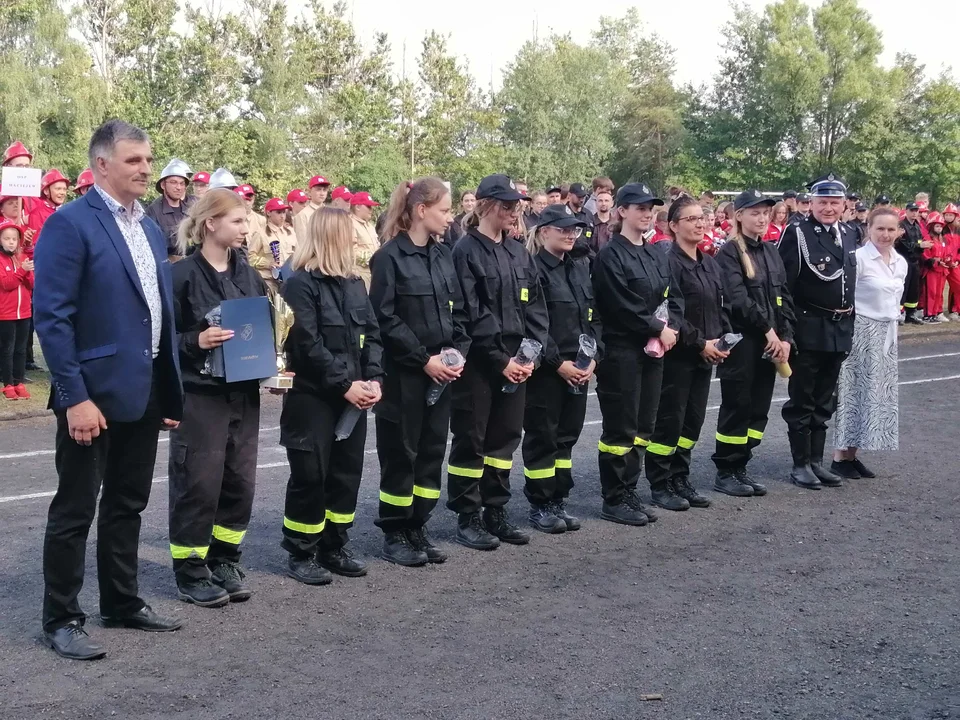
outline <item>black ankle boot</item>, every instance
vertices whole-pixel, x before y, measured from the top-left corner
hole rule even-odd
[[[700,508],[708,508],[712,502],[709,499],[699,494],[686,477],[674,478],[672,482],[675,491],[688,502],[691,507]]]
[[[741,482],[735,471],[731,470],[719,470],[715,480],[714,489],[719,492],[736,497],[752,497],[754,492],[752,487]]]
[[[684,511],[690,509],[690,503],[676,492],[670,481],[662,481],[651,487],[651,501],[653,505],[672,511]]]
[[[382,554],[383,559],[395,564],[407,567],[416,567],[424,565],[429,561],[426,553],[414,547],[405,532],[401,531],[385,533]]]

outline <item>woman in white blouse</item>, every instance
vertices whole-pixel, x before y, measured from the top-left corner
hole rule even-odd
[[[856,251],[857,277],[855,300],[855,330],[853,348],[842,368],[838,389],[839,399],[835,424],[836,430],[833,472],[849,479],[876,477],[857,457],[857,449],[876,450],[896,450],[898,446],[898,367],[897,322],[900,312],[900,300],[907,272],[906,260],[892,248],[900,231],[897,211],[886,207],[877,207],[869,216],[867,229],[868,241]]]

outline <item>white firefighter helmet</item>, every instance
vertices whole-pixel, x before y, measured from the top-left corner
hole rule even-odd
[[[235,189],[239,184],[231,172],[224,168],[218,168],[210,175],[209,189],[222,188]]]
[[[160,183],[165,179],[171,177],[182,177],[188,183],[193,174],[186,162],[178,158],[173,158],[163,169],[155,186],[158,193],[161,189]]]

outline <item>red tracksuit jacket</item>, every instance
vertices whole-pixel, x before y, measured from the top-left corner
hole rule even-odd
[[[0,321],[28,319],[32,316],[31,294],[33,289],[34,273],[23,269],[22,262],[25,258],[20,254],[12,256],[0,252]]]

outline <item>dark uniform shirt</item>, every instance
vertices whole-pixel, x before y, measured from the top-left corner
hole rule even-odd
[[[593,285],[597,306],[603,320],[603,339],[606,345],[634,348],[643,348],[651,337],[656,337],[662,332],[665,323],[655,317],[655,312],[665,299],[668,303],[669,319],[667,324],[674,329],[680,328],[684,312],[683,296],[678,283],[673,281],[668,255],[648,243],[635,245],[618,233],[598,252],[593,265]]]
[[[165,196],[162,194],[147,207],[145,214],[153,219],[160,227],[166,239],[168,255],[179,255],[177,236],[177,232],[180,224],[187,216],[190,208],[197,198],[193,196],[188,196],[182,199],[178,207],[171,206],[167,201]]]
[[[451,249],[440,243],[431,240],[424,248],[416,246],[407,234],[402,233],[377,250],[371,260],[372,276],[370,294],[371,303],[375,310],[386,356],[385,365],[388,372],[390,363],[395,362],[409,369],[421,370],[431,357],[446,347],[455,347],[466,358],[471,342],[465,331],[466,315],[462,295],[453,262]]]
[[[783,262],[774,244],[756,239],[745,238],[745,245],[754,269],[754,278],[748,278],[742,266],[738,244],[732,239],[725,243],[717,253],[716,260],[723,274],[725,295],[730,311],[732,326],[735,332],[762,336],[773,328],[781,341],[791,342],[794,336],[794,312],[792,299]]]
[[[900,227],[904,230],[904,234],[897,239],[895,245],[895,249],[910,262],[915,263],[919,263],[924,251],[918,244],[924,239],[921,227],[918,221],[911,222],[905,219],[900,222]]]
[[[295,373],[293,390],[340,399],[355,380],[381,380],[384,373],[381,363],[382,349],[377,321],[362,279],[330,277],[319,271],[296,270],[281,286],[281,295],[294,312],[295,320],[285,345],[289,370]]]
[[[826,227],[812,216],[807,220],[787,226],[779,244],[779,251],[787,274],[787,284],[794,302],[796,317],[795,339],[799,350],[830,352],[851,352],[854,323],[853,307],[856,281],[856,235],[846,225],[838,222],[834,228]]]
[[[175,319],[183,384],[186,392],[210,394],[238,391],[259,392],[259,384],[255,381],[228,384],[223,377],[216,377],[202,373],[208,351],[199,347],[199,335],[210,326],[204,317],[225,300],[265,296],[266,288],[259,274],[241,259],[237,251],[231,249],[228,271],[221,273],[214,269],[199,251],[172,265],[172,275]]]
[[[684,299],[684,315],[680,328],[678,346],[700,353],[704,348],[707,340],[715,339],[732,330],[727,308],[725,308],[723,276],[719,265],[715,259],[696,249],[696,259],[690,257],[677,243],[672,243],[668,254],[673,275],[677,280]]]
[[[588,227],[583,233],[585,241],[595,255],[609,242],[612,234],[609,225],[609,221],[603,221],[594,215],[594,221],[591,227]]]
[[[599,312],[596,311],[590,277],[589,257],[574,258],[569,252],[562,259],[542,249],[535,258],[549,316],[549,338],[544,351],[544,363],[557,369],[565,360],[576,360],[579,349],[579,339],[582,334],[595,338],[598,346],[596,359],[599,363],[602,355],[602,330]]]
[[[471,228],[458,242],[453,251],[454,263],[461,286],[468,317],[467,331],[472,339],[470,357],[479,359],[495,372],[500,373],[516,353],[523,338],[531,338],[546,347],[548,335],[548,320],[546,308],[533,259],[521,243],[509,238],[496,242],[484,235],[476,228]]]

